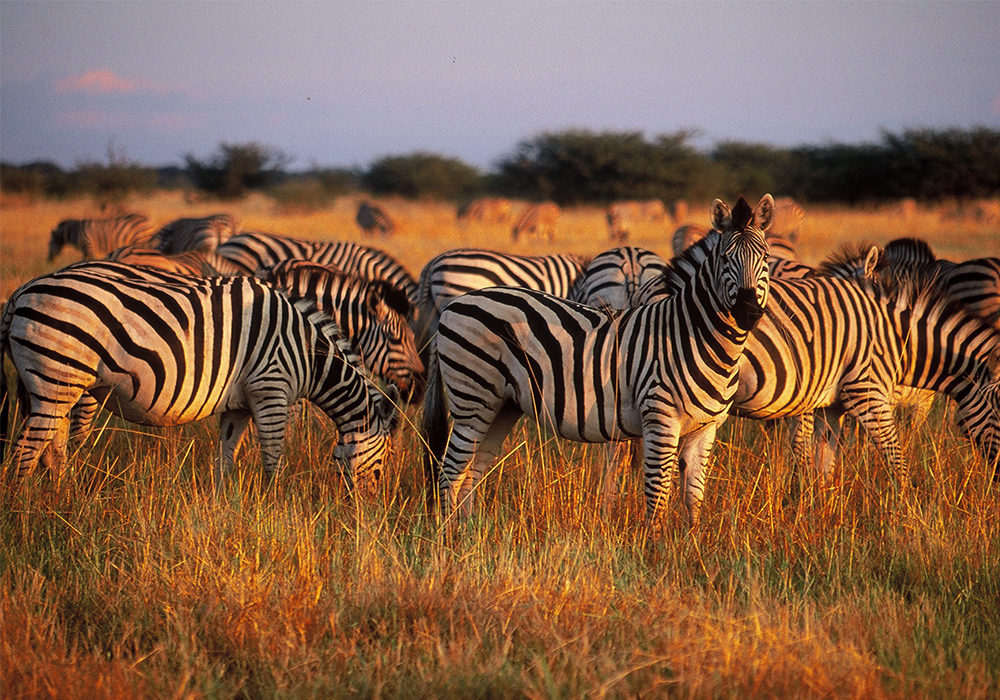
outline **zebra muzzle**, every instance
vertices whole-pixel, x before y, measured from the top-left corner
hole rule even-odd
[[[731,313],[739,328],[744,331],[751,331],[763,315],[764,311],[762,306],[757,301],[755,290],[749,289],[740,289],[737,293],[736,301],[732,309]]]

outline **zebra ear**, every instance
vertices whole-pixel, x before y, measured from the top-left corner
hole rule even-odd
[[[755,225],[762,231],[767,231],[771,226],[773,222],[774,212],[774,202],[771,194],[765,194],[758,203],[754,215]]]
[[[721,232],[729,230],[732,224],[732,219],[729,207],[720,199],[715,199],[710,208],[710,219],[712,223],[712,227],[716,230]]]
[[[873,279],[879,258],[879,251],[878,247],[873,245],[865,257],[863,268],[863,275],[865,279]]]
[[[381,285],[373,284],[368,286],[366,293],[366,305],[370,312],[380,319],[384,318],[387,312],[387,307],[384,296],[384,289]]]

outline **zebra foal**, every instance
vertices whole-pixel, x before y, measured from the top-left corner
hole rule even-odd
[[[166,284],[104,276],[84,268],[68,268],[19,287],[5,307],[0,325],[0,356],[9,356],[17,373],[20,394],[28,398],[24,427],[13,445],[14,461],[19,476],[32,471],[40,461],[56,474],[64,468],[71,410],[86,392],[105,404],[107,409],[130,422],[160,426],[178,425],[220,415],[220,442],[213,479],[218,490],[252,421],[258,430],[265,473],[270,476],[280,469],[290,407],[300,399],[308,399],[324,411],[337,426],[340,438],[333,455],[344,462],[347,483],[370,488],[384,469],[389,437],[398,422],[394,387],[385,396],[358,371],[354,357],[335,324],[306,300],[293,303],[285,294],[253,278],[212,279],[196,285]],[[2,429],[5,441],[9,428],[5,411]]]
[[[718,427],[726,418],[736,386],[738,360],[748,333],[763,313],[768,296],[767,249],[763,231],[769,224],[772,200],[766,195],[754,211],[741,196],[732,212],[718,199],[711,205],[712,221],[723,234],[702,265],[667,299],[626,312],[616,320],[595,309],[532,290],[498,287],[475,291],[453,300],[443,312],[432,348],[423,427],[429,449],[425,467],[436,479],[442,512],[446,518],[457,508],[468,510],[478,484],[506,436],[521,415],[535,416],[563,438],[586,442],[606,442],[643,437],[646,510],[649,521],[656,521],[665,509],[668,492],[681,471],[689,523],[697,525],[703,496],[707,461]],[[448,435],[448,416],[454,425]]]

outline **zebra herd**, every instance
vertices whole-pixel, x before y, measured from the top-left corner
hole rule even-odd
[[[73,244],[91,258],[28,282],[11,294],[0,319],[0,353],[13,364],[25,418],[11,449],[16,473],[25,475],[40,463],[58,474],[65,462],[68,442],[84,436],[102,407],[132,422],[166,427],[219,415],[220,433],[213,478],[220,489],[251,422],[257,428],[266,475],[280,471],[291,407],[303,398],[317,405],[335,424],[339,439],[335,454],[348,487],[370,492],[385,470],[388,446],[407,404],[421,403],[427,491],[444,516],[470,512],[478,488],[511,428],[525,414],[561,438],[608,444],[640,439],[647,518],[659,520],[677,483],[690,525],[699,522],[711,451],[719,428],[730,415],[765,421],[791,419],[794,463],[830,477],[845,416],[853,416],[883,455],[901,488],[908,482],[894,411],[906,387],[940,393],[955,401],[954,418],[994,471],[1000,456],[1000,260],[987,258],[956,263],[938,259],[924,241],[903,238],[880,248],[859,244],[846,247],[815,268],[795,254],[803,212],[793,201],[764,195],[754,207],[741,197],[731,209],[719,199],[710,206],[708,227],[683,226],[674,237],[672,261],[642,248],[619,246],[588,260],[569,254],[525,256],[478,249],[450,250],[427,262],[417,280],[386,251],[354,243],[312,241],[242,229],[231,215],[177,220],[155,232],[143,216],[62,222],[52,233],[48,257]],[[7,371],[3,374],[2,447],[11,438]],[[620,217],[665,215],[637,205]]]

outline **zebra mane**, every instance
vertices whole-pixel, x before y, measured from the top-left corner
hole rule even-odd
[[[864,262],[874,243],[863,241],[844,244],[818,265],[817,269],[821,274],[834,277],[847,277],[860,279],[863,275]]]
[[[295,308],[304,315],[305,321],[317,330],[317,354],[327,354],[331,352],[335,355],[340,355],[356,367],[361,367],[361,360],[340,327],[333,318],[319,309],[313,299],[303,298],[291,301]]]
[[[666,270],[662,274],[661,281],[662,287],[672,295],[676,295],[688,284],[693,280],[698,269],[711,254],[721,240],[721,234],[716,230],[712,228],[705,237],[694,243],[668,262]]]

